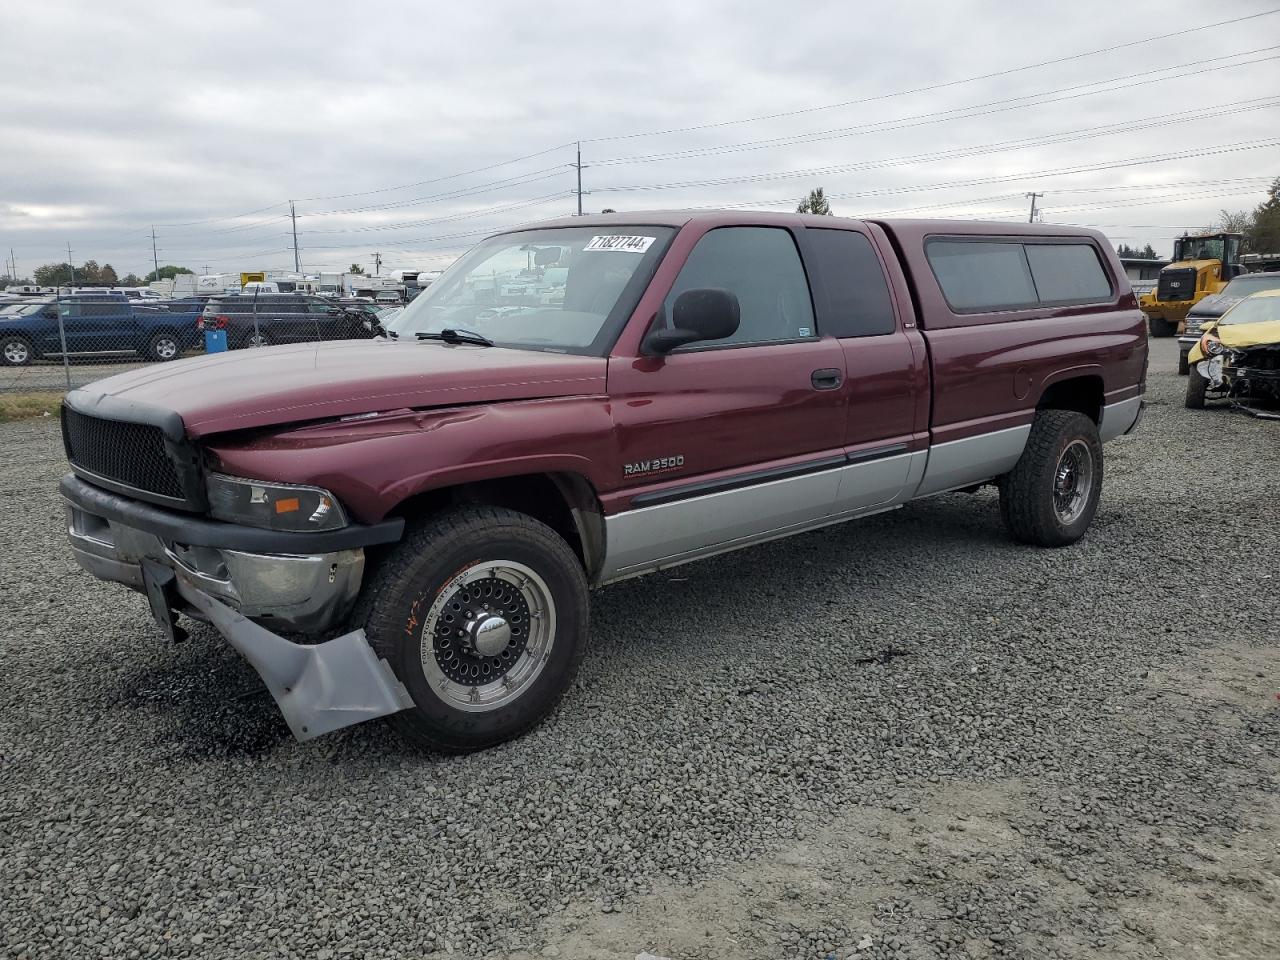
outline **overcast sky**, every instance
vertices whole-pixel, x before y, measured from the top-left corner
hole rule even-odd
[[[812,186],[823,185],[837,214],[1026,219],[1028,191],[1039,191],[1046,221],[1100,226],[1113,240],[1170,251],[1173,235],[1214,222],[1220,208],[1253,207],[1280,168],[1280,13],[1079,58],[1078,54],[1278,8],[1280,4],[1239,0],[1208,6],[1186,0],[1077,0],[1073,3],[991,0],[876,5],[874,16],[848,1],[779,3],[652,0],[646,3],[528,2],[475,3],[183,2],[12,0],[3,13],[5,66],[0,92],[0,246],[26,276],[41,263],[91,259],[141,274],[151,268],[150,228],[155,223],[160,261],[216,272],[293,266],[287,200],[295,199],[303,270],[339,269],[382,252],[384,268],[438,268],[489,230],[574,210],[574,141],[582,140],[586,211],[732,205],[784,211]]]

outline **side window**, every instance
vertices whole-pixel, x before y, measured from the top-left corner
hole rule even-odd
[[[820,310],[823,332],[841,338],[888,334],[896,331],[896,320],[886,279],[880,262],[868,238],[859,233],[846,230],[809,228],[805,235],[814,259],[814,267],[826,296],[826,307]]]
[[[926,243],[926,255],[949,305],[957,312],[979,312],[989,310],[1005,310],[1038,305],[1039,300],[1021,243],[1013,242],[932,240]]]
[[[737,296],[741,309],[741,325],[732,337],[710,342],[706,346],[755,343],[812,338],[816,336],[813,306],[805,273],[794,240],[788,230],[770,227],[725,227],[711,230],[699,240],[677,278],[664,304],[667,323],[671,322],[675,302],[679,295],[689,289],[711,287],[727,289]]]
[[[1068,302],[1083,303],[1109,300],[1113,293],[1110,282],[1092,245],[1080,243],[1047,243],[1043,244],[1026,244],[1025,249],[1031,272],[1041,302],[1048,304]]]
[[[59,305],[59,313],[62,318],[76,318],[81,315],[80,304],[75,301],[62,301]]]

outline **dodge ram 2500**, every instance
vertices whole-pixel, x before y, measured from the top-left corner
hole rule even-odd
[[[439,750],[476,750],[520,734],[546,715],[569,685],[587,646],[590,587],[898,507],[917,498],[996,483],[1004,522],[1015,540],[1052,548],[1074,543],[1090,527],[1103,485],[1103,444],[1133,429],[1141,415],[1148,353],[1143,317],[1111,247],[1098,232],[1046,225],[852,220],[803,215],[661,212],[563,219],[501,233],[476,245],[373,340],[299,344],[195,358],[121,374],[68,394],[61,419],[71,472],[61,481],[74,557],[94,575],[144,592],[163,632],[181,639],[180,614],[211,623],[260,673],[298,739],[384,715],[417,743]]]

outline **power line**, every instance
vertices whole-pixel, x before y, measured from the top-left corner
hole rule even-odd
[[[471,175],[539,157],[572,146],[572,141],[529,154],[460,172],[411,183],[351,193],[303,198],[300,202],[313,202],[364,196],[418,187]]]
[[[933,91],[1074,61],[1098,55],[1205,30],[1260,18],[1280,12],[1280,8],[1273,8],[1262,12],[1187,28],[1177,31],[1144,38],[1063,57],[1004,69],[999,71],[862,98],[744,118],[642,132],[593,138],[588,138],[586,142],[606,142],[697,131],[744,124],[836,109],[914,94]]]
[[[766,139],[655,154],[609,158],[597,161],[599,166],[628,165],[705,157],[814,143],[925,126],[962,119],[969,119],[1057,103],[1146,85],[1153,74],[1178,71],[1177,79],[1279,59],[1280,54],[1268,57],[1188,71],[1186,64],[1150,70],[1099,81],[1071,85],[1037,93],[853,126]],[[1034,99],[1133,78],[1146,78],[1141,81],[1040,100]],[[1279,49],[1280,45],[1266,47],[1192,62],[1202,64]]]

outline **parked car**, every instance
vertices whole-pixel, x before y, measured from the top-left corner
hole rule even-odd
[[[181,636],[176,610],[206,619],[257,669],[300,740],[387,714],[414,742],[440,750],[473,750],[517,736],[541,720],[566,690],[587,648],[589,587],[895,508],[920,497],[997,485],[1003,520],[1014,540],[1052,548],[1074,543],[1088,530],[1102,493],[1103,444],[1135,428],[1142,410],[1148,352],[1145,322],[1110,243],[1097,231],[1049,225],[847,220],[821,216],[685,212],[570,218],[499,234],[480,243],[398,317],[385,339],[257,351],[231,366],[211,357],[185,360],[181,378],[125,373],[67,394],[62,423],[71,472],[61,481],[74,557],[94,575],[144,591],[164,635]],[[715,631],[721,611],[706,609],[707,631]]]
[[[197,344],[194,314],[171,310],[159,305],[144,305],[130,300],[122,293],[99,293],[30,300],[0,308],[0,362],[6,365],[26,365],[39,358],[67,355],[73,357],[94,357],[135,353],[154,360],[172,360]]]
[[[1277,414],[1248,406],[1254,401],[1261,401],[1274,405],[1280,402],[1280,289],[1269,288],[1239,300],[1218,318],[1204,322],[1200,340],[1192,346],[1189,356],[1190,367],[1185,402],[1186,408],[1203,409],[1208,399],[1229,399],[1259,415],[1276,418]]]
[[[372,329],[363,324],[364,317],[318,295],[286,294],[260,294],[255,295],[228,295],[211,297],[205,305],[197,327],[202,332],[207,329],[222,329],[227,331],[229,349],[287,343],[348,339],[372,336]]]
[[[1191,307],[1186,319],[1185,332],[1179,336],[1179,353],[1178,374],[1187,375],[1189,368],[1188,356],[1194,345],[1200,341],[1204,326],[1210,321],[1220,318],[1226,311],[1246,297],[1260,291],[1280,289],[1280,272],[1243,274],[1230,281],[1220,293],[1207,296]]]

